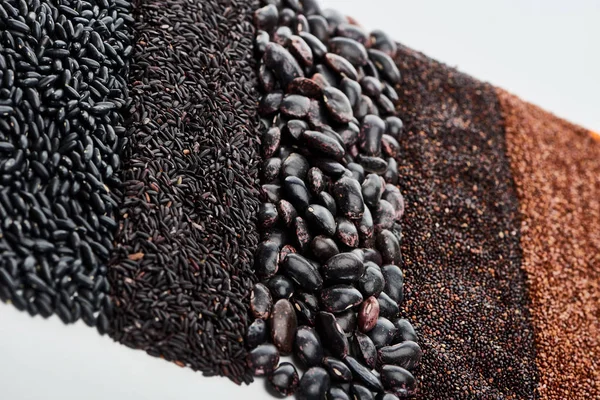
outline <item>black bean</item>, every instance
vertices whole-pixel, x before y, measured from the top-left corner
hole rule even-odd
[[[320,39],[315,35],[313,30],[311,28],[311,33],[305,32],[300,32],[299,35],[309,46],[311,48],[313,59],[317,60],[321,60],[327,53],[327,47],[323,43],[322,39]]]
[[[272,343],[276,346],[280,353],[286,355],[291,353],[294,341],[294,337],[297,327],[297,318],[293,305],[286,299],[280,299],[274,304],[270,319]]]
[[[257,347],[249,352],[246,360],[248,368],[250,369],[255,376],[269,376],[275,369],[279,361],[279,353],[276,347],[270,344],[265,344]]]
[[[386,171],[387,167],[387,162],[383,159],[379,157],[359,155],[358,160],[365,170],[365,171],[374,173],[378,174],[382,174]]]
[[[387,346],[391,343],[397,333],[397,329],[392,322],[391,322],[386,318],[380,317],[377,322],[374,328],[367,333],[375,345],[378,349],[382,347]]]
[[[322,262],[324,262],[328,260],[332,257],[339,253],[338,247],[334,241],[330,238],[325,236],[315,236],[312,241],[310,246],[312,254],[319,260]],[[323,276],[327,281],[328,277],[322,271]]]
[[[268,116],[272,115],[279,110],[280,107],[283,100],[283,93],[276,91],[267,94],[262,97],[258,107],[258,113],[262,116]]]
[[[295,220],[298,215],[296,210],[292,204],[285,200],[280,200],[277,205],[278,213],[285,224],[289,226],[294,223]]]
[[[347,356],[349,348],[349,343],[343,330],[337,322],[335,316],[328,312],[318,312],[316,319],[316,328],[320,337],[324,339],[323,346],[329,350],[334,356],[342,358],[342,359]]]
[[[253,323],[249,325],[246,334],[246,345],[251,349],[252,349],[266,342],[268,337],[268,328],[266,322],[262,319],[256,319]]]
[[[275,43],[269,43],[265,50],[264,57],[265,65],[272,70],[284,88],[295,78],[298,77],[303,77],[304,75],[300,66],[294,57],[284,48],[280,45]]]
[[[304,366],[308,368],[320,365],[324,357],[324,353],[320,338],[313,328],[305,326],[301,326],[296,330],[294,345],[294,353],[300,360]]]
[[[360,331],[366,333],[373,329],[379,317],[380,310],[379,303],[374,296],[370,296],[364,300],[359,309],[358,316],[358,327]]]
[[[316,83],[313,79],[303,77],[299,77],[301,78],[296,78],[288,85],[287,90],[290,93],[305,96],[312,98],[320,98],[322,94],[322,90],[321,86]],[[296,139],[299,137],[295,137]]]
[[[367,52],[364,45],[353,39],[345,37],[334,37],[329,42],[330,48],[332,52],[341,56],[357,67],[365,65],[368,59]]]
[[[338,209],[343,215],[352,220],[361,219],[364,213],[364,202],[362,196],[360,184],[355,179],[347,177],[343,177],[336,181],[333,187],[333,193]]]
[[[290,254],[283,260],[282,267],[283,272],[299,286],[306,291],[314,292],[321,289],[323,281],[317,269],[304,257],[298,254]]]
[[[361,332],[356,331],[354,335],[352,344],[355,357],[361,360],[364,364],[373,369],[376,367],[378,354],[374,343],[368,336]]]
[[[338,25],[336,31],[336,35],[352,39],[366,46],[369,40],[369,36],[361,27],[347,23],[343,23]]]
[[[422,355],[422,351],[420,347],[416,342],[410,341],[404,341],[404,342],[391,346],[381,347],[378,352],[378,359],[381,364],[391,364],[410,370],[414,369],[419,365]]]
[[[302,212],[309,206],[310,200],[310,195],[306,186],[303,180],[295,176],[289,176],[284,179],[284,188],[286,195],[286,197],[294,207]]]
[[[269,387],[274,391],[276,395],[285,396],[290,396],[295,392],[299,384],[299,376],[296,369],[293,364],[287,362],[283,362],[268,376]]]
[[[319,15],[311,15],[307,17],[310,27],[311,33],[321,40],[321,41],[325,42],[329,39],[330,29],[329,25],[327,21],[323,16]]]
[[[358,76],[358,73],[353,65],[347,60],[341,56],[333,53],[327,53],[324,57],[327,64],[332,70],[343,76],[353,80],[356,80]]]
[[[338,160],[342,159],[345,154],[344,147],[339,142],[325,134],[320,132],[309,130],[307,130],[302,133],[302,139],[308,147],[318,153],[332,158]]]
[[[272,227],[278,220],[278,213],[275,205],[271,203],[262,203],[258,211],[257,216],[259,226],[264,229]]]
[[[383,386],[380,380],[371,372],[357,360],[351,356],[347,356],[344,360],[346,364],[352,372],[355,379],[361,382],[364,386],[373,391],[378,392],[383,391]]]
[[[325,357],[322,362],[323,366],[328,372],[331,378],[332,379],[341,382],[352,382],[352,373],[348,367],[341,361],[333,357]]]
[[[383,189],[383,183],[381,179],[378,175],[374,174],[369,174],[365,179],[362,184],[362,193],[365,204],[372,208],[376,208],[380,201],[382,195]]]
[[[257,248],[255,255],[255,263],[254,263],[256,274],[262,278],[268,278],[273,276],[277,273],[279,260],[279,245],[275,242],[271,240],[267,240],[260,243]]]
[[[384,32],[380,30],[375,30],[371,32],[370,38],[371,46],[385,53],[389,56],[394,58],[397,50],[396,42],[391,38]]]
[[[319,232],[321,232],[331,237],[336,231],[336,222],[331,212],[326,208],[320,205],[314,204],[308,205],[305,215],[307,221]]]
[[[353,120],[353,115],[352,106],[346,95],[339,89],[332,87],[327,87],[323,89],[324,101],[329,113],[334,120],[341,123],[347,123]]]
[[[273,305],[272,297],[268,288],[264,285],[258,282],[253,288],[250,295],[250,308],[255,318],[266,320],[270,317]]]
[[[384,78],[390,83],[394,85],[400,82],[401,76],[399,71],[395,63],[389,55],[379,50],[374,49],[370,49],[368,52],[369,57],[375,65]]]
[[[289,42],[289,47],[290,51],[303,66],[307,67],[311,67],[313,64],[313,60],[314,60],[311,46],[300,36],[292,35]]]
[[[374,397],[371,390],[365,387],[356,383],[352,385],[351,389],[351,393],[352,395],[354,400],[374,400]]]
[[[296,392],[296,399],[301,400],[319,400],[324,399],[330,387],[330,378],[326,370],[320,367],[312,367],[306,371],[302,377],[297,391]]]
[[[349,394],[345,391],[343,387],[337,386],[331,386],[327,395],[327,399],[330,400],[350,400]]]
[[[390,319],[396,318],[399,313],[398,303],[384,292],[383,292],[378,296],[378,300],[380,311],[380,316]]]
[[[285,134],[290,136],[296,140],[300,138],[301,134],[309,128],[308,124],[301,120],[296,120],[294,119],[287,122],[286,127],[282,130]],[[299,79],[304,79],[302,78],[296,78]]]
[[[345,218],[337,218],[336,221],[337,225],[336,234],[336,239],[344,245],[353,248],[358,247],[359,243],[359,234],[355,224],[351,221]]]
[[[371,262],[365,262],[365,271],[359,280],[359,288],[364,297],[373,296],[378,296],[382,292],[384,288],[385,282],[383,275],[380,268],[375,264]]]
[[[254,22],[256,27],[263,30],[268,31],[274,28],[278,21],[279,15],[277,8],[273,4],[268,4],[254,12]]]
[[[407,397],[415,395],[418,389],[415,377],[408,371],[404,368],[392,365],[384,365],[381,369],[381,380],[385,388],[392,391],[395,394],[400,397]]]
[[[323,309],[329,312],[336,313],[342,312],[361,303],[363,299],[362,294],[357,289],[350,285],[336,285],[323,289],[320,296]]]
[[[386,118],[386,133],[397,139],[399,139],[403,131],[403,123],[401,119],[397,117],[393,116],[391,116]]]
[[[381,147],[382,135],[384,134],[386,125],[382,119],[374,115],[366,115],[363,121],[359,135],[359,140],[358,142],[361,149],[366,155],[373,156],[379,156],[381,152]]]

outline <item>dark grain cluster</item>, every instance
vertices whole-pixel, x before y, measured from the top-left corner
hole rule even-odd
[[[134,48],[129,83],[132,102],[121,172],[122,186],[117,195],[120,208],[120,231],[116,239],[116,254],[110,266],[110,278],[115,309],[110,335],[121,343],[209,375],[226,375],[236,382],[249,382],[252,378],[246,371],[244,337],[249,324],[247,310],[254,275],[252,265],[258,238],[254,220],[259,203],[258,196],[259,133],[256,112],[257,99],[253,49],[252,11],[258,6],[249,1],[156,0],[139,2],[135,14],[135,27],[138,37]]]
[[[65,324],[79,319],[105,333],[111,313],[107,264],[113,248],[113,239],[117,226],[114,218],[117,206],[110,193],[119,186],[120,151],[124,132],[121,111],[130,106],[126,78],[132,47],[130,2],[125,0],[9,0],[0,2],[0,299],[34,315],[46,317],[56,313]]]

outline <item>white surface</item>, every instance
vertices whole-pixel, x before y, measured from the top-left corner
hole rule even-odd
[[[600,26],[600,2],[596,0],[563,1],[505,0],[497,2],[469,0],[402,1],[398,0],[327,0],[322,3],[358,18],[367,28],[383,28],[403,43],[480,78],[501,86],[564,117],[590,128],[600,130]],[[46,320],[18,312],[10,306],[0,304],[0,400],[101,400],[240,399],[248,400],[268,398],[261,381],[249,387],[238,387],[224,379],[203,377],[199,374],[116,344],[80,323],[65,328],[56,317]],[[574,61],[567,60],[564,56],[572,56]]]

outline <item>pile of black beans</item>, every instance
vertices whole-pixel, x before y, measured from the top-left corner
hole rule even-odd
[[[256,376],[267,376],[271,392],[281,396],[295,394],[298,399],[393,399],[416,395],[418,384],[411,371],[419,364],[421,352],[414,329],[408,320],[400,318],[399,304],[404,298],[401,250],[402,231],[400,221],[404,211],[404,199],[396,185],[399,179],[395,157],[399,156],[398,136],[402,134],[403,122],[395,115],[396,89],[401,77],[394,60],[397,44],[381,31],[368,33],[338,13],[321,9],[314,0],[269,0],[255,12],[256,46],[262,95],[258,110],[263,122],[262,148],[264,159],[262,171],[262,202],[258,214],[261,241],[255,254],[255,272],[260,281],[253,288],[250,306],[254,321],[247,331],[248,366]],[[280,354],[297,357],[299,367],[306,369],[300,380],[295,365],[286,362],[279,364]]]
[[[120,111],[128,106],[127,82],[124,78],[132,50],[130,26],[133,21],[128,0],[2,0],[0,4],[0,299],[34,315],[49,316],[55,313],[67,324],[80,320],[104,333],[108,327],[111,308],[106,264],[112,251],[114,233],[117,227],[114,215],[117,205],[110,190],[120,183],[114,175],[120,164],[119,151],[124,130]]]

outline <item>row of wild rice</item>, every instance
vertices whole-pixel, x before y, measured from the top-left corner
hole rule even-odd
[[[0,299],[32,314],[47,317],[56,313],[66,324],[80,320],[104,333],[108,327],[111,314],[110,285],[107,279],[107,263],[113,250],[116,203],[110,194],[119,184],[120,153],[124,132],[121,112],[129,106],[127,83],[128,60],[132,52],[131,27],[132,21],[130,2],[125,0],[6,0],[0,4]]]
[[[116,256],[111,262],[109,274],[115,308],[110,334],[119,342],[209,375],[226,375],[236,382],[249,382],[252,378],[246,371],[244,337],[248,323],[247,312],[249,293],[254,281],[253,252],[258,242],[254,219],[258,203],[258,119],[255,114],[257,99],[252,47],[253,33],[251,18],[255,5],[248,1],[155,0],[140,2],[135,18],[137,36],[130,73],[131,121],[128,127],[123,166],[120,175],[124,184],[117,194],[122,226],[116,240]]]

